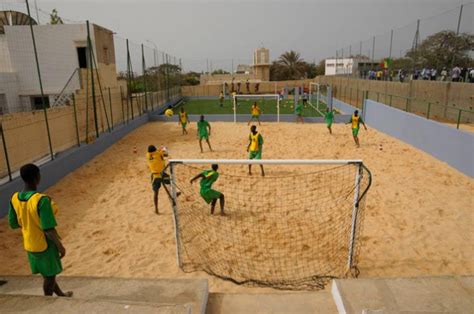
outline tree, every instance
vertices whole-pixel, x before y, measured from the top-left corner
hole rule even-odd
[[[410,49],[405,56],[410,58],[416,62],[415,67],[434,67],[439,69],[443,67],[450,67],[453,65],[458,65],[462,67],[467,67],[471,64],[472,66],[472,59],[469,54],[474,48],[474,35],[472,34],[462,33],[458,35],[452,31],[441,31],[426,38],[416,49]]]
[[[50,15],[50,23],[51,25],[64,24],[61,18],[61,17],[58,16],[58,13],[56,9],[53,9],[51,14]]]
[[[300,79],[304,76],[305,68],[307,67],[306,63],[300,56],[300,54],[294,51],[289,51],[282,54],[277,61],[277,64],[281,67],[281,71],[286,72],[288,79],[295,80]]]
[[[212,75],[225,74],[230,74],[230,73],[222,69],[219,69],[215,70],[211,73]]]

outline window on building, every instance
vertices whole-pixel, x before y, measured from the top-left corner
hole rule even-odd
[[[0,94],[0,115],[7,113],[7,104],[6,95],[4,94]]]
[[[87,68],[87,48],[85,47],[77,47],[77,51],[79,68]]]
[[[39,96],[33,96],[31,97],[32,109],[35,110],[39,110],[43,109],[43,100],[46,107],[47,108],[51,107],[50,106],[49,97],[47,96],[43,97]]]
[[[106,47],[103,48],[104,63],[107,65],[109,64],[109,57],[108,48]]]
[[[326,67],[334,67],[334,64],[326,64]]]

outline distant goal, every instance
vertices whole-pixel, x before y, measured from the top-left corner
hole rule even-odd
[[[360,236],[364,219],[365,200],[371,183],[371,174],[361,160],[170,160],[169,167],[172,183],[173,212],[176,235],[178,265],[186,272],[201,271],[238,284],[267,286],[279,289],[302,290],[321,289],[331,278],[339,278],[358,274],[357,267],[361,245]],[[225,195],[225,216],[220,216],[218,203],[214,215],[210,215],[210,206],[200,196],[199,182],[190,185],[190,179],[205,169],[210,169],[211,164],[218,164],[220,176],[212,187]],[[253,176],[247,175],[248,165],[254,165]],[[266,176],[261,178],[259,164],[265,167]]]
[[[262,101],[268,100],[272,105],[271,112],[273,112],[276,117],[277,122],[280,122],[280,94],[238,94],[233,96],[233,106],[234,122],[237,122],[237,118],[239,103],[239,101],[249,102],[256,101]],[[261,104],[258,105],[261,106]]]

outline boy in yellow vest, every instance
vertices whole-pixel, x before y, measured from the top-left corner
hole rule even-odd
[[[154,198],[155,212],[158,216],[159,212],[158,207],[158,200],[159,190],[162,184],[170,184],[170,180],[169,176],[165,173],[163,171],[165,167],[165,159],[168,155],[167,151],[163,149],[158,150],[154,145],[150,145],[147,152],[146,156],[149,168],[151,172],[151,177],[152,187],[154,194]],[[165,187],[165,191],[168,192],[168,191]]]
[[[263,138],[257,131],[257,127],[254,125],[252,126],[251,127],[251,132],[249,136],[249,144],[247,148],[247,152],[249,152],[249,159],[255,159],[260,160],[262,156]],[[262,164],[260,164],[261,171],[261,175],[265,177],[264,169]],[[252,175],[251,168],[252,164],[249,164],[249,175]]]
[[[251,119],[248,121],[248,125],[250,125],[250,124],[254,119],[258,121],[259,125],[261,125],[259,117],[260,117],[261,111],[261,110],[256,101],[255,101],[252,106],[251,109]]]
[[[54,202],[47,196],[37,192],[37,187],[40,181],[40,170],[35,164],[28,164],[21,167],[20,172],[21,177],[25,184],[23,191],[17,192],[12,196],[9,208],[9,224],[12,229],[22,228],[23,241],[24,247],[27,252],[30,267],[33,274],[41,274],[44,280],[43,285],[44,296],[52,296],[54,292],[55,295],[65,297],[70,297],[74,294],[71,291],[64,293],[60,288],[56,281],[56,275],[62,272],[61,258],[65,257],[66,251],[55,228],[57,225],[55,217],[58,210]]]
[[[352,126],[352,131],[353,137],[357,147],[360,147],[358,136],[359,129],[361,124],[363,125],[366,131],[367,131],[367,128],[364,122],[358,113],[358,110],[355,110],[354,113],[351,118],[346,124],[351,124]]]
[[[179,124],[181,125],[182,129],[182,133],[183,135],[188,134],[186,127],[189,121],[187,113],[185,112],[184,107],[181,107],[179,114]]]
[[[221,107],[223,107],[224,101],[224,95],[223,91],[221,91],[219,97],[220,108]]]

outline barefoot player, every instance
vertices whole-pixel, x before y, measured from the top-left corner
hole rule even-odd
[[[184,108],[185,107],[181,107],[181,109],[179,113],[179,124],[181,125],[182,129],[182,133],[183,135],[188,134],[186,127],[189,121],[187,113]]]
[[[261,125],[260,120],[260,118],[261,110],[256,101],[255,101],[252,106],[251,109],[251,118],[248,122],[248,124],[249,126],[252,121],[253,120],[257,120],[258,124]]]
[[[355,109],[354,113],[348,123],[345,124],[351,124],[352,126],[352,132],[355,143],[357,147],[360,147],[358,136],[359,129],[361,124],[363,125],[366,131],[367,131],[367,128],[364,122],[360,116],[357,109],[356,111]]]
[[[304,123],[303,112],[303,103],[302,105],[299,101],[295,106],[296,119],[296,123],[300,122],[303,123]]]
[[[211,215],[214,214],[215,206],[218,199],[220,201],[220,205],[221,215],[224,215],[224,207],[225,201],[224,194],[218,191],[212,189],[213,182],[216,182],[219,176],[218,169],[218,164],[212,164],[212,170],[206,170],[197,175],[189,181],[192,185],[195,180],[201,179],[200,184],[200,193],[201,197],[205,200],[207,204],[211,204]]]
[[[47,195],[36,192],[40,181],[40,170],[35,164],[27,164],[20,168],[20,175],[24,183],[24,187],[22,191],[16,193],[12,196],[9,207],[9,224],[12,229],[21,228],[23,237],[23,244],[27,254],[31,270],[33,274],[40,273],[43,277],[43,290],[45,296],[52,296],[53,293],[60,297],[71,297],[73,293],[69,292],[64,293],[60,288],[56,281],[56,275],[62,272],[61,258],[65,257],[66,251],[55,228],[57,224],[55,216],[58,210],[54,202]]]
[[[158,216],[159,212],[158,207],[158,200],[159,190],[162,184],[170,184],[170,179],[168,175],[163,172],[165,165],[165,157],[169,156],[165,149],[156,150],[158,149],[153,145],[149,145],[146,156],[149,168],[151,172],[151,177],[152,187],[154,194],[154,200],[155,212]]]
[[[200,119],[197,124],[197,129],[199,140],[199,144],[201,151],[201,153],[203,153],[202,142],[203,138],[207,143],[211,152],[212,152],[212,150],[211,145],[209,141],[209,137],[211,134],[211,127],[209,123],[204,119],[204,115],[201,115]]]
[[[260,160],[262,155],[263,139],[263,138],[259,132],[257,132],[257,127],[254,125],[252,125],[250,130],[251,130],[249,137],[249,144],[247,148],[247,152],[249,152],[249,159],[255,159]],[[261,175],[265,177],[264,169],[262,164],[260,164],[261,171]],[[250,163],[249,165],[249,175],[252,175],[251,169],[252,165]]]

